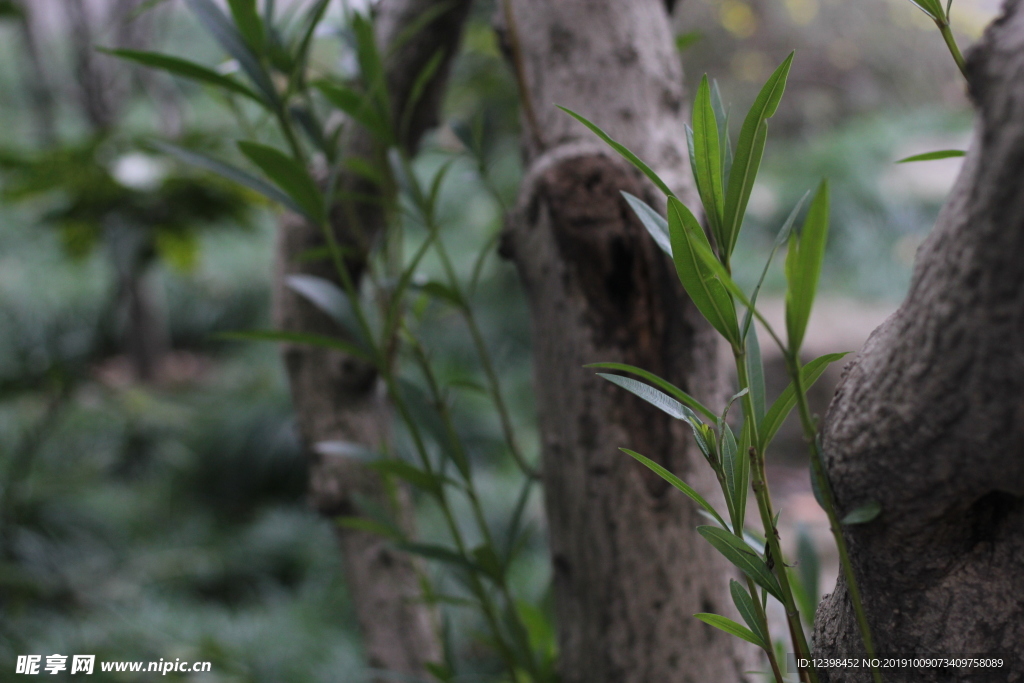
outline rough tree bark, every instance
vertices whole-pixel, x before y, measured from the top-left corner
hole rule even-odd
[[[729,613],[728,566],[693,530],[702,521],[690,501],[616,449],[627,445],[659,461],[705,491],[713,490],[704,464],[681,425],[599,378],[583,364],[599,361],[627,362],[652,370],[699,396],[721,398],[717,338],[684,295],[668,259],[657,249],[619,194],[622,189],[664,205],[641,177],[554,105],[564,105],[587,116],[642,157],[685,197],[692,190],[685,148],[682,75],[662,0],[513,0],[498,12],[496,22],[521,87],[526,172],[518,206],[503,240],[503,253],[514,260],[528,293],[532,317],[536,392],[542,440],[544,484],[552,554],[561,675],[566,683],[739,681],[753,665],[746,645],[693,619],[695,612]]]
[[[317,451],[316,443],[341,440],[376,449],[388,438],[389,413],[374,368],[349,356],[324,349],[287,345],[283,351],[300,432],[311,459],[310,496],[312,505],[326,517],[361,514],[361,500],[389,508],[397,502],[397,515],[409,529],[408,499],[402,490],[393,499],[378,476],[347,457]],[[433,611],[422,602],[416,561],[392,548],[387,541],[373,534],[338,528],[336,534],[342,553],[346,578],[362,634],[369,666],[403,674],[425,674],[424,663],[442,660]],[[435,124],[450,61],[455,54],[470,4],[468,0],[449,3],[447,10],[403,43],[400,49],[388,51],[395,41],[421,14],[439,4],[438,0],[383,0],[377,7],[376,34],[385,62],[389,91],[395,120],[399,120],[420,70],[439,49],[445,51],[444,63],[422,94],[403,143],[412,151],[424,132]],[[302,272],[338,282],[336,271],[325,263],[302,258],[311,249],[324,248],[323,232],[292,215],[281,220],[277,252],[278,263],[275,286],[275,319],[281,329],[331,335],[343,334],[336,324],[286,286],[285,277]],[[358,226],[348,220],[351,214],[336,208],[331,217],[337,241],[353,249],[346,265],[356,282],[365,267],[367,250],[384,226],[384,218],[377,205],[362,204],[354,208]],[[368,134],[358,129],[346,140],[346,154],[374,159],[374,146]],[[371,194],[378,190],[348,176],[340,181],[349,189]]]
[[[1024,1],[1008,0],[1004,12],[968,56],[969,91],[979,113],[974,139],[961,173],[930,237],[919,251],[911,289],[900,310],[874,332],[838,390],[824,423],[825,462],[841,513],[872,499],[882,504],[882,514],[872,523],[844,529],[878,651],[893,653],[1002,653],[1007,667],[994,673],[908,670],[886,671],[886,681],[1024,681],[1024,600],[1021,596],[1024,556],[1024,270],[1024,8]],[[863,652],[843,581],[818,610],[814,643],[819,654]],[[833,673],[822,680],[869,680],[849,673]]]

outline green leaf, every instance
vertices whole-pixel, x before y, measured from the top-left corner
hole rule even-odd
[[[731,562],[745,573],[756,583],[778,599],[782,600],[780,587],[777,579],[768,568],[766,564],[757,553],[750,549],[746,542],[724,529],[711,526],[700,526],[696,529],[705,539]]]
[[[793,356],[798,355],[809,320],[820,276],[825,250],[829,225],[829,190],[827,181],[822,181],[810,207],[799,237],[794,234],[790,236],[790,244],[785,267],[788,285],[786,297],[786,317],[789,351]]]
[[[844,525],[850,525],[863,524],[874,520],[881,512],[881,505],[876,501],[872,500],[853,510],[843,517],[840,523]]]
[[[927,15],[935,21],[939,21],[943,20],[944,16],[940,0],[910,0],[910,2],[919,8]]]
[[[24,13],[20,6],[11,0],[0,0],[0,20],[11,19],[19,19],[23,17]]]
[[[393,476],[406,482],[418,489],[436,496],[440,496],[443,487],[441,479],[437,476],[401,460],[391,459],[382,459],[370,463],[368,467],[382,474]]]
[[[444,301],[461,310],[466,308],[466,304],[456,291],[441,283],[432,281],[425,284],[416,286],[416,288],[433,298]]]
[[[405,540],[401,531],[395,527],[376,520],[354,516],[335,518],[335,523],[342,528],[374,534],[382,537],[397,543],[401,543]]]
[[[661,410],[672,417],[688,423],[694,429],[700,422],[699,418],[686,406],[655,388],[631,378],[611,374],[597,373],[598,376],[611,382],[623,388]]]
[[[303,164],[273,147],[250,141],[239,141],[237,145],[240,151],[258,167],[300,207],[305,215],[318,226],[327,221],[323,195]]]
[[[617,370],[630,373],[641,377],[656,385],[687,406],[703,415],[712,422],[718,419],[715,413],[688,394],[671,383],[645,370],[628,364],[606,362],[590,364],[583,367]]]
[[[673,258],[679,278],[692,301],[712,326],[735,347],[739,342],[739,331],[735,307],[723,282],[696,253],[698,247],[703,247],[710,253],[710,244],[700,225],[689,209],[674,197],[670,197],[668,203],[668,216]]]
[[[236,60],[262,94],[266,102],[274,109],[279,105],[280,99],[271,79],[257,57],[249,47],[240,33],[219,7],[210,0],[184,0],[207,30],[228,54]]]
[[[745,509],[749,471],[749,459],[745,453],[740,452],[733,431],[724,421],[721,427],[722,435],[721,451],[722,457],[722,467],[725,483],[725,492],[732,516],[741,530]]]
[[[727,242],[722,249],[723,257],[727,258],[732,252],[742,225],[749,199],[763,154],[767,133],[767,120],[774,115],[784,92],[794,53],[790,54],[769,78],[756,98],[743,123],[730,174],[725,200],[723,231]]]
[[[705,426],[689,408],[655,388],[627,377],[600,373],[596,373],[601,377],[625,389],[671,416],[689,424],[693,431],[698,446],[704,455],[710,458],[712,453],[713,440],[709,443]]]
[[[696,30],[676,35],[675,44],[677,51],[681,53],[688,49],[704,38],[703,32]]]
[[[475,572],[479,572],[479,567],[455,550],[433,544],[403,542],[396,544],[399,549],[419,556],[438,561]]]
[[[346,86],[322,79],[312,83],[325,97],[332,104],[364,127],[382,143],[386,145],[390,144],[393,139],[389,123],[373,105],[367,97]]]
[[[812,626],[816,610],[819,590],[820,561],[812,539],[804,525],[799,525],[797,531],[797,568],[792,572],[793,578],[791,582],[798,605],[808,627]]]
[[[317,0],[308,10],[306,17],[306,25],[296,51],[290,81],[294,84],[296,80],[302,77],[308,61],[308,57],[315,31],[321,22],[327,9],[330,0]]]
[[[216,338],[227,340],[242,341],[256,341],[286,343],[333,349],[372,363],[372,359],[366,350],[353,343],[337,338],[313,334],[271,330],[253,330],[249,331],[226,332],[217,334]]]
[[[672,253],[668,224],[667,220],[642,200],[627,192],[623,191],[621,193],[636,215],[660,248],[671,257]]]
[[[725,617],[718,615],[706,613],[698,613],[693,616],[712,626],[760,647],[764,648],[765,646],[762,640],[750,630],[743,626]]]
[[[257,0],[227,0],[236,26],[248,45],[259,55],[263,52],[265,44],[265,36],[263,24],[257,10]]]
[[[810,481],[813,495],[816,501],[822,509],[827,511],[829,507],[826,502],[824,491],[828,489],[829,485],[823,474],[819,475],[817,470],[812,466],[810,469]],[[818,441],[818,448],[811,451],[810,457],[817,457],[820,459],[822,451],[820,445],[820,434],[816,438]]]
[[[411,89],[403,111],[399,130],[403,138],[408,135],[410,126],[416,109],[427,87],[444,61],[445,51],[442,47],[436,51],[424,65],[418,74]]]
[[[730,118],[722,99],[717,80],[712,80],[711,99],[718,127],[720,143],[720,156],[722,160],[722,177],[723,187],[728,187],[731,168],[733,161],[733,153],[729,130],[729,124]]]
[[[752,633],[760,641],[754,643],[767,651],[769,639],[760,622],[753,599],[744,587],[737,581],[730,579],[730,591],[735,605],[741,616],[750,628]]]
[[[500,584],[504,582],[505,576],[504,568],[500,559],[491,545],[483,544],[472,550],[472,556],[478,566],[482,569],[485,574],[496,582]]]
[[[791,382],[771,406],[760,425],[759,434],[761,441],[759,450],[763,452],[771,442],[780,427],[796,403],[796,398],[794,386]],[[848,352],[823,355],[813,360],[801,368],[802,385],[809,390],[826,369],[828,365],[846,356]]]
[[[229,77],[218,73],[202,65],[180,58],[159,53],[125,49],[110,49],[98,48],[99,52],[137,63],[148,67],[162,70],[173,75],[208,84],[236,94],[247,97],[261,104],[266,104],[262,98],[248,87]]]
[[[589,129],[624,158],[632,164],[646,176],[667,196],[675,195],[653,170],[627,148],[614,140],[600,128],[582,116],[564,107],[556,105],[560,109],[570,115]]]
[[[386,118],[388,130],[392,128],[390,117],[391,108],[386,75],[381,55],[378,49],[372,21],[364,15],[357,13],[352,16],[350,23],[351,30],[355,37],[357,62],[359,63],[361,80],[367,90],[368,95],[377,109]]]
[[[711,101],[710,87],[706,75],[701,79],[693,109],[693,154],[695,161],[695,180],[711,232],[719,248],[720,255],[724,255],[728,239],[722,230],[724,206],[724,194],[722,182],[722,164],[718,125]]]
[[[371,355],[366,349],[371,348],[361,331],[350,301],[348,296],[338,285],[324,278],[306,274],[295,274],[285,277],[287,287],[301,296],[329,316],[358,341],[363,349],[362,353],[367,356]]]
[[[150,144],[155,148],[188,164],[212,172],[238,184],[248,188],[262,195],[271,201],[282,205],[290,210],[300,214],[304,213],[303,209],[286,194],[276,187],[242,170],[201,153],[190,150],[171,144],[153,140]]]
[[[644,465],[664,480],[683,493],[699,505],[724,527],[725,522],[715,509],[695,490],[665,468],[652,460],[630,449],[620,448],[620,450]]]
[[[923,161],[937,160],[949,158],[962,157],[966,156],[966,151],[949,149],[920,154],[906,157],[894,163],[905,163]]]

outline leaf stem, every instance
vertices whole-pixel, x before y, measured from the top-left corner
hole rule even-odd
[[[817,428],[812,417],[803,385],[799,360],[795,355],[787,354],[787,362],[794,386],[801,421],[806,439],[809,444],[812,475],[816,482],[822,498],[839,554],[841,564],[863,643],[869,658],[873,661],[876,656],[871,632],[864,609],[857,581],[854,574],[847,547],[836,512],[834,498],[822,462],[817,439]],[[872,675],[875,683],[884,683],[878,667],[872,666]]]
[[[967,79],[967,72],[965,62],[954,37],[949,23],[948,18],[941,21],[937,20],[935,21],[945,42],[962,75]]]

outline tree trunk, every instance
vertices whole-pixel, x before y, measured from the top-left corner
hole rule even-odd
[[[979,113],[974,139],[960,176],[931,236],[919,251],[910,293],[898,312],[874,332],[838,390],[825,420],[824,434],[825,462],[841,514],[871,499],[881,503],[882,513],[874,522],[844,529],[878,651],[908,656],[935,654],[1000,654],[1005,660],[1002,670],[886,670],[886,681],[1024,681],[1024,488],[1024,284],[1024,2],[1008,0],[1003,14],[968,56],[969,91]],[[843,581],[818,610],[815,637],[818,655],[863,652]],[[867,676],[833,671],[824,681],[868,680]]]
[[[640,176],[555,105],[564,105],[588,117],[647,161],[674,189],[692,193],[685,148],[682,76],[662,0],[514,0],[498,16],[498,25],[521,86],[526,173],[518,206],[503,241],[503,253],[514,260],[528,293],[532,317],[536,391],[543,451],[543,475],[552,554],[561,675],[565,683],[738,681],[753,667],[750,647],[692,618],[695,612],[729,613],[728,566],[693,530],[702,521],[691,502],[616,448],[625,445],[655,459],[707,493],[714,489],[713,478],[680,424],[601,379],[583,364],[601,361],[627,362],[652,370],[712,403],[722,398],[717,336],[686,298],[671,265],[631,213],[619,190],[654,200],[653,191]]]
[[[364,514],[363,503],[390,509],[407,529],[412,529],[408,497],[404,490],[388,491],[380,477],[348,457],[316,448],[321,442],[346,441],[377,450],[388,438],[390,417],[375,369],[361,361],[327,349],[286,345],[283,351],[300,432],[311,458],[310,495],[312,505],[327,517]],[[407,675],[426,675],[425,663],[442,661],[435,614],[422,602],[417,563],[406,554],[395,551],[387,541],[373,534],[337,528],[336,534],[342,551],[346,578],[359,623],[369,666]],[[390,54],[387,48],[425,11],[438,4],[437,0],[383,0],[377,8],[376,31],[382,54],[389,55],[385,64],[394,117],[398,121],[421,69],[438,50],[445,51],[444,63],[418,100],[404,144],[412,150],[424,132],[434,125],[451,57],[455,55],[470,2],[459,0]],[[311,250],[324,248],[322,231],[294,216],[285,216],[280,224],[275,289],[275,318],[280,329],[341,336],[342,332],[334,322],[287,287],[285,277],[301,272],[338,282],[337,274],[329,264],[304,258]],[[362,204],[354,208],[360,225],[349,223],[350,214],[336,208],[331,217],[337,241],[354,249],[346,264],[355,282],[365,268],[367,247],[384,228],[385,218],[377,204]],[[346,154],[368,158],[379,157],[367,132],[358,130],[348,138]],[[349,188],[368,195],[379,191],[350,176],[340,181]]]

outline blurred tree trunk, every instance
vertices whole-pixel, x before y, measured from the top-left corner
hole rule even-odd
[[[325,349],[288,345],[283,352],[300,431],[311,458],[310,495],[312,505],[328,518],[366,514],[366,505],[388,509],[411,531],[408,497],[404,490],[389,491],[380,477],[346,455],[318,447],[319,443],[343,441],[377,450],[388,439],[390,415],[375,369],[359,360]],[[423,603],[417,563],[408,555],[394,550],[388,541],[372,533],[336,528],[347,581],[363,637],[364,647],[370,666],[402,674],[425,675],[424,663],[443,660],[433,609]],[[376,34],[385,62],[394,119],[399,120],[421,69],[439,49],[445,53],[444,62],[417,102],[403,145],[413,151],[424,132],[435,125],[450,62],[456,51],[470,4],[469,0],[447,3],[447,10],[402,43],[397,51],[389,48],[425,12],[440,4],[437,0],[382,0],[376,8]],[[325,262],[303,258],[311,250],[325,247],[322,231],[293,216],[286,216],[280,224],[275,289],[275,318],[280,329],[337,336],[343,333],[333,321],[287,287],[287,276],[307,273],[338,282],[337,272]],[[350,250],[346,265],[356,283],[365,269],[368,249],[386,225],[379,204],[362,203],[351,214],[336,207],[331,216],[336,239]],[[380,155],[368,133],[353,126],[343,153],[380,163]],[[380,190],[355,177],[342,177],[344,189],[370,196]]]
[[[875,331],[839,389],[826,417],[824,432],[825,462],[841,514],[872,499],[881,504],[882,514],[873,522],[844,529],[878,651],[902,655],[1000,653],[1007,662],[1001,671],[886,671],[886,681],[1024,681],[1024,600],[1020,592],[1024,570],[1024,300],[1024,1],[1008,0],[1002,18],[994,23],[968,58],[970,93],[979,113],[974,140],[960,176],[932,234],[919,251],[910,293],[899,311]],[[816,651],[822,656],[863,651],[843,580],[818,610],[815,635]],[[869,680],[846,672],[823,677],[825,681]]]
[[[700,397],[721,402],[723,385],[718,369],[718,338],[685,296],[670,263],[634,217],[619,192],[625,190],[664,207],[664,202],[640,176],[578,123],[554,107],[557,103],[582,113],[646,160],[684,198],[692,193],[684,131],[685,104],[681,72],[665,5],[661,0],[513,0],[497,14],[498,27],[521,88],[526,176],[503,243],[503,253],[515,262],[528,293],[532,314],[536,392],[542,441],[544,483],[552,554],[561,675],[565,683],[736,682],[753,666],[751,647],[692,618],[696,612],[731,613],[727,564],[694,530],[702,521],[691,501],[616,449],[625,445],[653,458],[708,493],[717,487],[682,425],[598,377],[583,364],[601,361],[626,362],[651,370]]]

